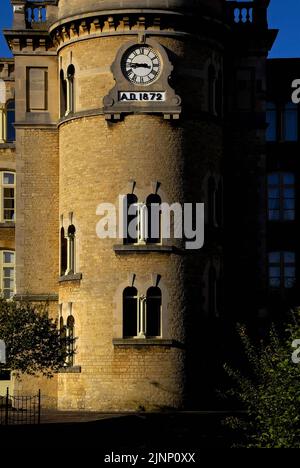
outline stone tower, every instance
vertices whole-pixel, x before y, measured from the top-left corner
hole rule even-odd
[[[222,122],[223,110],[223,55],[227,32],[224,12],[225,2],[221,0],[48,0],[34,4],[20,0],[12,0],[14,11],[14,28],[5,34],[15,56],[16,89],[17,171],[16,288],[18,297],[40,302],[47,299],[64,332],[76,336],[76,355],[42,391],[61,409],[124,410],[178,408],[190,405],[205,389],[210,358],[203,355],[208,330],[202,326],[221,313],[221,293],[222,251],[218,234],[222,226],[221,165],[223,146]],[[119,194],[140,210],[154,203],[205,203],[205,243],[202,249],[186,250],[186,239],[154,237],[146,239],[139,224],[138,234],[127,239],[99,238],[98,228],[102,213],[99,205],[103,203],[119,204]],[[33,384],[25,379],[18,389]]]

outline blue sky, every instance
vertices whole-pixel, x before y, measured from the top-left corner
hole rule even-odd
[[[271,27],[280,29],[279,35],[271,53],[269,57],[300,57],[300,0],[271,0],[271,4],[269,8],[269,22]],[[4,27],[9,28],[12,20],[12,14],[9,0],[0,0],[0,30]],[[1,35],[0,40],[0,57],[9,56],[9,51],[3,38]]]

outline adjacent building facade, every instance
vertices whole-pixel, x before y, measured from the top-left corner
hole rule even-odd
[[[0,168],[1,178],[0,265],[2,290],[5,296],[37,303],[49,301],[51,313],[65,333],[76,337],[76,354],[51,381],[25,378],[12,384],[14,392],[28,393],[41,386],[45,405],[66,409],[109,410],[155,410],[206,406],[213,402],[221,363],[229,356],[231,325],[238,315],[259,320],[268,316],[273,297],[287,298],[296,283],[296,157],[298,139],[289,94],[283,97],[270,77],[274,67],[285,71],[285,62],[267,61],[267,56],[278,32],[268,29],[267,17],[268,0],[248,2],[196,0],[110,1],[48,0],[36,2],[13,0],[14,26],[4,33],[15,58],[0,60]],[[205,242],[202,249],[186,250],[187,238],[163,235],[161,214],[156,212],[157,232],[147,236],[144,225],[154,223],[146,214],[163,202],[168,204],[205,203]],[[118,236],[100,237],[103,202],[117,206],[116,220],[122,220],[126,230]],[[139,216],[137,232],[126,232],[133,214],[123,216],[124,202]],[[289,229],[293,230],[294,246],[289,241]]]

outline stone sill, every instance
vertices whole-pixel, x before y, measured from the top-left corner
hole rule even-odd
[[[29,302],[41,302],[58,301],[58,295],[56,294],[15,294],[13,298],[17,301],[24,302],[28,301]]]
[[[15,149],[15,143],[11,142],[6,142],[8,143],[0,143],[0,149]]]
[[[77,274],[72,274],[60,276],[58,280],[59,283],[74,281],[80,281],[82,278],[82,273],[75,273]]]
[[[15,222],[0,222],[0,228],[15,228]]]
[[[140,339],[129,338],[127,339],[119,338],[117,339],[113,339],[113,345],[116,346],[128,346],[132,347],[136,346],[140,347],[141,346],[165,346],[170,347],[175,345],[175,341],[171,339],[162,339],[158,338]]]
[[[148,244],[150,245],[115,245],[114,244],[113,249],[116,254],[124,254],[147,253],[151,253],[156,252],[154,253],[176,254],[180,254],[184,253],[184,250],[176,247],[174,246],[170,246],[152,245]]]
[[[58,373],[64,373],[62,374],[69,373],[73,374],[76,373],[81,373],[81,366],[73,366],[71,367],[67,367],[59,369]]]

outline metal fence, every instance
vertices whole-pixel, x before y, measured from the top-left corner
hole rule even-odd
[[[7,391],[5,396],[0,396],[0,425],[13,425],[36,424],[40,424],[41,414],[41,394],[40,389],[37,395],[33,396],[13,396],[9,394],[9,390],[7,387]]]

